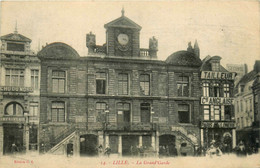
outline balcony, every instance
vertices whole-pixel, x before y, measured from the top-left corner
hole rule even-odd
[[[110,130],[131,131],[151,131],[156,130],[156,125],[153,123],[141,123],[143,122],[135,123],[125,122],[122,122],[118,123],[109,123],[105,125],[105,130]]]
[[[140,57],[149,57],[149,49],[141,48],[140,49]]]

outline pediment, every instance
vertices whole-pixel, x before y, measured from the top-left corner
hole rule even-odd
[[[114,27],[129,28],[134,29],[141,30],[142,27],[137,24],[128,18],[124,16],[121,16],[121,17],[106,24],[104,26],[106,29],[110,27]]]
[[[8,34],[1,37],[1,40],[14,41],[31,42],[31,39],[28,38],[20,34],[14,33],[10,33],[12,34]]]

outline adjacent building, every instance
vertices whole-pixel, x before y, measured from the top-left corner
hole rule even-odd
[[[254,147],[258,148],[259,144],[259,120],[257,120],[257,108],[258,105],[257,102],[259,94],[257,91],[257,77],[259,74],[260,66],[259,61],[256,61],[253,70],[243,76],[240,80],[236,86],[235,91],[235,98],[234,102],[235,106],[235,114],[237,130],[237,137],[238,141],[242,141],[249,147]]]
[[[15,150],[20,153],[30,152],[38,150],[38,136],[40,97],[40,62],[34,53],[30,49],[31,40],[28,38],[20,34],[16,30],[15,32],[7,35],[1,36],[0,65],[0,155],[5,154],[10,154]]]
[[[199,130],[200,112],[200,78],[199,80],[201,61],[199,55],[199,47],[197,41],[193,47],[189,44],[187,51],[179,51],[172,54],[164,61],[157,60],[158,42],[154,36],[149,41],[149,48],[140,48],[140,40],[141,26],[126,17],[122,10],[122,16],[104,25],[106,32],[106,42],[102,45],[96,45],[96,37],[91,31],[86,37],[86,45],[88,49],[88,57],[82,57],[71,47],[64,43],[56,42],[46,46],[37,54],[41,61],[41,91],[40,128],[40,151],[58,154],[71,154],[83,156],[90,156],[97,155],[97,147],[111,148],[111,154],[126,156],[134,154],[137,148],[142,148],[145,155],[154,156],[168,151],[169,155],[194,155],[194,149],[200,142]]]
[[[244,75],[248,73],[248,68],[247,64],[227,64],[226,67],[227,70],[231,72],[236,72],[237,74],[235,78],[235,87],[237,84]]]
[[[200,128],[201,138],[201,144],[204,148],[208,148],[213,142],[218,146],[225,152],[230,152],[236,145],[236,137],[234,111],[233,103],[234,97],[233,99],[234,93],[233,94],[234,85],[234,81],[236,73],[227,71],[220,63],[221,57],[217,56],[208,56],[204,58],[203,63],[201,67],[201,83],[202,87],[201,108],[202,112]]]

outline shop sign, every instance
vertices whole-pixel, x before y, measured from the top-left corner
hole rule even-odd
[[[233,98],[225,97],[201,97],[201,104],[204,105],[232,105],[233,100],[234,100]]]
[[[15,117],[11,116],[13,117],[9,116],[8,117],[4,116],[6,117],[0,117],[0,122],[25,122],[25,117]]]
[[[201,128],[235,128],[235,123],[233,122],[201,122]]]
[[[201,79],[214,79],[229,80],[234,80],[236,75],[236,73],[234,72],[222,72],[206,71],[202,71],[201,74]]]
[[[33,92],[33,88],[31,87],[27,87],[13,86],[0,86],[0,91],[5,92]]]

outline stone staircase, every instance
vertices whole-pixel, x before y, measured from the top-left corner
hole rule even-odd
[[[75,126],[74,125],[70,125],[72,126],[67,127],[60,132],[58,136],[54,137],[51,142],[51,148],[46,152],[49,153],[53,153],[59,149],[64,143],[68,141],[74,137],[76,132],[75,130]]]

